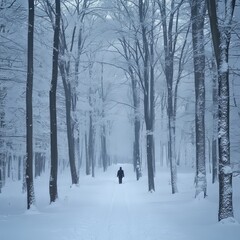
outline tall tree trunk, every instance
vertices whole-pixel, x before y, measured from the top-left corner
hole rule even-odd
[[[72,182],[72,184],[78,184],[79,179],[78,178],[76,167],[75,156],[75,147],[76,145],[74,135],[74,120],[72,119],[71,112],[71,89],[69,83],[67,89],[66,94],[66,110],[67,126],[68,140],[69,158],[70,167]]]
[[[212,154],[211,152],[212,158],[212,183],[215,183],[218,179],[218,157],[217,153],[218,149],[217,132],[218,124],[218,91],[217,76],[216,61],[214,60],[212,60],[212,67],[211,72],[212,70],[213,88],[212,92],[213,110],[213,123],[212,142]]]
[[[154,155],[154,139],[153,134],[154,116],[152,111],[153,107],[153,98],[152,94],[154,94],[153,88],[153,84],[152,79],[150,75],[150,55],[149,44],[147,36],[147,28],[145,22],[146,12],[148,8],[148,3],[142,0],[139,0],[139,18],[141,26],[141,31],[143,46],[143,63],[144,67],[143,71],[144,93],[144,114],[146,129],[147,147],[146,145],[147,153],[147,157],[148,179],[148,189],[151,193],[151,191],[155,191],[154,180],[154,164],[153,162],[155,158]]]
[[[12,156],[10,153],[8,157],[7,160],[8,158],[8,163],[7,168],[8,166],[7,171],[8,169],[7,173],[7,177],[10,178],[11,176],[12,161]]]
[[[78,23],[79,26],[77,38],[77,55],[75,61],[75,69],[74,87],[72,93],[72,102],[73,120],[72,118],[73,124],[73,129],[74,127],[73,133],[74,133],[73,137],[76,154],[79,164],[81,161],[80,156],[80,135],[79,124],[77,116],[77,103],[78,99],[77,95],[76,90],[78,86],[79,76],[79,69],[80,59],[84,45],[85,42],[83,38],[83,23],[87,12],[86,9],[90,6],[87,6],[89,2],[89,0],[85,0],[81,1],[78,0],[77,5],[77,9],[76,7],[79,22]],[[80,9],[80,3],[82,3],[82,9]],[[80,168],[80,163],[79,166]]]
[[[129,66],[129,73],[131,80],[133,101],[134,109],[134,136],[133,155],[133,161],[134,169],[136,172],[136,179],[139,180],[139,179],[142,175],[141,168],[140,149],[140,142],[139,144],[140,138],[140,130],[141,124],[139,116],[140,106],[140,102],[139,91],[137,87],[137,81],[135,77],[131,66]]]
[[[66,116],[67,130],[68,152],[70,167],[70,171],[72,180],[72,184],[78,184],[79,179],[77,174],[75,157],[76,155],[76,144],[77,136],[74,134],[79,130],[75,128],[78,126],[76,116],[76,106],[77,100],[75,83],[70,82],[71,59],[66,57],[72,54],[75,32],[75,27],[72,34],[72,40],[69,51],[68,51],[65,29],[62,23],[60,34],[60,46],[61,57],[59,63],[59,67],[62,78],[64,89],[65,96]]]
[[[35,152],[35,178],[39,176],[40,176],[40,170],[41,172],[40,167],[41,157],[41,153],[39,152]]]
[[[24,156],[23,161],[23,174],[22,189],[22,193],[25,193],[27,189],[26,182],[26,177],[24,177],[26,173],[26,156]]]
[[[177,185],[177,169],[175,139],[175,121],[176,115],[175,117],[176,112],[174,108],[174,99],[176,99],[177,89],[176,85],[176,91],[173,91],[174,87],[173,79],[174,67],[174,63],[173,65],[177,37],[176,33],[174,33],[173,29],[175,20],[177,25],[178,21],[178,13],[182,2],[176,6],[175,0],[171,1],[171,8],[169,14],[169,19],[167,23],[168,15],[167,17],[167,11],[166,0],[158,0],[158,5],[161,13],[161,17],[163,30],[164,54],[165,55],[164,70],[165,75],[167,84],[167,105],[168,127],[168,135],[169,139],[168,148],[168,158],[170,164],[171,182],[171,186],[173,194],[178,192]]]
[[[103,169],[104,173],[107,169],[108,165],[108,159],[106,137],[106,128],[105,111],[105,96],[104,92],[103,75],[103,62],[101,65],[101,94],[100,92],[102,104],[101,115],[102,124],[101,127],[101,157]]]
[[[104,173],[106,171],[108,166],[107,159],[108,158],[107,155],[106,140],[106,127],[104,123],[103,122],[103,126],[101,128],[101,154],[103,169]]]
[[[22,160],[21,156],[18,156],[18,181],[22,180],[21,179],[21,175],[22,165]],[[0,164],[1,167],[1,163]],[[1,178],[0,180],[1,182]],[[1,162],[1,159],[0,161]]]
[[[59,45],[60,23],[60,16],[61,12],[60,7],[60,0],[55,0],[56,9],[55,18],[54,32],[53,49],[53,54],[52,63],[53,61],[52,70],[52,75],[51,86],[49,95],[50,105],[50,116],[51,148],[51,163],[50,176],[49,187],[50,199],[50,203],[55,202],[58,196],[57,185],[58,162],[58,158],[57,137],[57,122],[56,99],[57,86],[58,72],[58,67]]]
[[[123,36],[121,40],[120,38],[120,42],[122,46],[124,52],[124,56],[127,62],[128,66],[128,70],[127,72],[130,78],[131,82],[132,98],[133,102],[134,114],[134,133],[133,154],[133,164],[134,170],[136,173],[136,177],[138,181],[141,176],[143,174],[141,173],[141,169],[140,148],[140,142],[139,144],[140,138],[140,128],[141,124],[139,116],[140,112],[140,100],[139,91],[140,91],[138,87],[136,75],[132,66],[132,51],[130,42],[126,42],[128,41]]]
[[[219,137],[218,141],[219,149],[219,212],[218,217],[219,221],[229,217],[233,217],[232,193],[232,170],[230,162],[230,150],[229,127],[229,77],[228,72],[220,73],[218,78],[219,84],[219,124],[218,129]],[[221,71],[219,68],[219,72]]]
[[[26,171],[25,175],[27,188],[27,209],[30,209],[33,204],[34,206],[35,200],[34,190],[33,175],[33,115],[32,111],[33,111],[32,105],[33,83],[33,46],[34,38],[33,40],[34,32],[34,1],[30,0],[29,1],[29,9],[28,32],[28,50],[27,75],[26,98],[26,153]]]
[[[150,81],[150,109],[152,125],[152,133],[153,131],[152,140],[152,146],[153,162],[152,160],[154,175],[155,177],[155,172],[156,168],[155,163],[155,141],[154,137],[155,119],[155,106],[154,102],[155,94],[155,87],[154,80],[155,82],[154,65],[154,20],[155,22],[154,16],[155,8],[155,4],[153,1],[152,6],[152,15],[150,31],[149,50],[149,59],[150,71],[149,75]]]
[[[76,145],[77,159],[77,175],[79,179],[81,164],[82,166],[82,153],[83,151],[81,142],[80,141],[80,133],[78,130],[78,134],[77,132],[78,136],[76,141],[77,147]],[[80,143],[81,144],[81,148],[80,145]]]
[[[73,184],[77,184],[79,180],[78,181],[78,177],[76,169],[76,158],[78,158],[78,153],[79,145],[78,147],[79,137],[79,124],[77,115],[77,102],[78,100],[76,90],[76,82],[71,88],[71,113],[70,111],[71,115],[71,132],[72,136],[73,152],[74,150],[73,155],[71,171],[72,173]]]
[[[141,171],[141,167],[140,152],[140,143],[139,145],[140,137],[140,121],[138,116],[136,116],[134,122],[134,160],[136,172],[136,179],[139,180],[142,175]]]
[[[0,169],[1,173],[0,182],[0,193],[5,181],[5,172],[6,160],[5,141],[4,137],[6,134],[6,121],[5,119],[6,103],[5,99],[7,95],[7,89],[6,87],[2,87],[2,83],[0,82],[0,122]]]
[[[172,194],[174,194],[178,192],[177,183],[177,166],[175,150],[174,134],[174,118],[172,112],[172,98],[170,94],[169,93],[168,102],[168,134],[169,132],[168,156],[170,167],[171,180],[171,184]]]
[[[195,177],[196,189],[195,198],[202,193],[205,198],[206,196],[207,186],[206,175],[205,142],[205,79],[205,67],[204,36],[204,22],[206,10],[205,0],[193,0],[191,3],[192,34],[194,68],[195,90],[195,121],[196,143],[196,175]]]
[[[92,173],[92,177],[95,177],[95,160],[94,147],[95,143],[94,145],[95,139],[95,132],[93,124],[92,110],[91,112],[90,110],[89,115],[89,134],[88,151],[89,161],[91,165]]]
[[[230,162],[230,149],[229,126],[229,110],[230,112],[229,103],[230,99],[229,88],[229,70],[228,61],[229,47],[231,35],[231,27],[233,15],[234,10],[236,2],[235,0],[225,0],[223,9],[224,14],[217,12],[216,1],[214,0],[207,0],[208,11],[209,15],[214,50],[217,64],[218,72],[218,115],[219,119],[218,132],[218,144],[219,166],[219,204],[218,221],[233,217],[232,190],[232,170]],[[224,18],[219,21],[220,16]]]
[[[88,145],[87,130],[85,130],[85,152],[86,158],[85,156],[86,160],[86,175],[90,175],[90,161],[89,154]]]
[[[69,74],[64,70],[67,69],[63,66],[65,66],[64,62],[60,61],[59,68],[61,73],[64,89],[65,96],[66,114],[67,131],[68,145],[68,152],[70,168],[72,183],[73,184],[78,184],[79,179],[78,176],[76,168],[75,155],[75,150],[74,131],[74,121],[72,118],[71,109],[72,111],[72,103],[71,96],[72,98],[71,86],[69,82],[69,80],[67,80]]]

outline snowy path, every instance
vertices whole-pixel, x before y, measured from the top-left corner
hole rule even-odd
[[[124,166],[126,178],[124,178],[122,186],[117,183],[116,172],[119,166],[114,166],[106,174],[100,173],[94,180],[90,177],[82,177],[81,182],[79,187],[70,188],[67,179],[63,177],[59,179],[59,201],[53,205],[49,205],[47,179],[38,179],[35,184],[37,203],[37,210],[25,211],[25,196],[19,192],[21,188],[19,183],[12,183],[11,188],[16,188],[12,192],[9,185],[0,196],[0,240],[121,240],[223,240],[227,239],[232,240],[239,240],[240,232],[240,225],[222,225],[217,223],[217,207],[215,194],[216,188],[212,189],[212,193],[207,200],[200,201],[193,199],[194,191],[192,180],[193,174],[183,174],[179,176],[179,183],[180,193],[174,196],[170,193],[169,178],[169,172],[162,172],[156,179],[156,192],[151,194],[147,192],[147,182],[145,177],[137,182],[130,166]],[[236,214],[236,218],[239,222],[239,214]],[[239,205],[234,207],[239,209]],[[239,199],[239,193],[236,197]]]

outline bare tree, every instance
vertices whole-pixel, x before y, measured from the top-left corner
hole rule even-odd
[[[140,129],[141,125],[140,114],[140,95],[139,82],[133,65],[134,59],[133,55],[137,55],[137,48],[136,43],[134,50],[133,48],[131,39],[126,39],[125,35],[118,38],[123,50],[122,56],[125,60],[127,64],[126,70],[124,67],[124,70],[128,78],[130,79],[131,83],[132,100],[133,104],[134,118],[134,133],[133,154],[133,162],[134,170],[136,173],[136,178],[138,181],[142,174],[141,171],[140,147]]]
[[[89,108],[88,115],[89,119],[88,121],[89,125],[88,138],[88,156],[89,166],[91,166],[91,171],[92,177],[95,177],[95,167],[96,163],[95,156],[95,151],[96,125],[95,127],[96,123],[95,124],[96,119],[95,115],[96,109],[95,111],[96,100],[96,96],[95,96],[97,91],[96,87],[94,83],[94,74],[93,70],[95,61],[95,53],[94,53],[90,51],[88,55],[88,73],[89,77],[88,92],[88,100]]]
[[[102,62],[101,65],[101,79],[100,77],[101,84],[99,92],[101,101],[101,105],[100,114],[102,123],[101,124],[101,157],[102,161],[103,171],[106,171],[109,164],[108,162],[107,143],[107,133],[106,129],[105,110],[106,99],[107,95],[104,90],[104,83],[103,78],[104,66]]]
[[[213,55],[213,58],[211,62],[211,68],[210,66],[211,72],[211,76],[213,81],[212,92],[213,112],[213,121],[212,140],[212,154],[211,152],[212,158],[212,183],[215,183],[218,179],[218,143],[217,139],[218,123],[218,95],[217,70],[216,61]]]
[[[184,62],[186,60],[184,56],[184,51],[186,46],[189,29],[190,25],[186,25],[186,30],[185,37],[180,46],[178,46],[179,35],[183,32],[183,27],[179,23],[181,8],[184,2],[183,0],[175,0],[168,2],[165,0],[156,0],[158,6],[160,10],[163,35],[164,52],[164,56],[163,71],[165,75],[167,86],[166,96],[167,100],[168,131],[168,156],[170,165],[171,177],[171,185],[173,194],[178,192],[177,183],[177,171],[176,148],[176,133],[175,129],[176,121],[178,89],[179,84],[183,70]],[[178,64],[177,75],[175,64],[177,55],[179,59]],[[177,77],[174,79],[176,73]]]
[[[154,98],[154,63],[153,38],[154,25],[155,23],[154,18],[155,10],[153,1],[144,1],[140,0],[133,4],[129,1],[117,1],[116,6],[118,9],[115,17],[125,30],[118,30],[120,36],[118,39],[122,47],[123,54],[118,48],[117,50],[126,61],[126,67],[123,69],[130,78],[131,82],[135,115],[134,132],[135,139],[134,144],[134,164],[137,170],[136,173],[138,180],[141,174],[140,152],[139,145],[139,133],[140,129],[139,114],[139,102],[137,90],[137,85],[140,85],[143,95],[144,118],[146,129],[146,149],[147,157],[148,179],[148,191],[155,191],[154,180],[155,152],[154,149],[154,126],[155,116],[154,109],[155,111]]]
[[[194,68],[195,90],[195,121],[196,143],[196,177],[195,175],[196,190],[195,197],[202,193],[206,197],[207,186],[206,175],[205,150],[205,62],[204,39],[204,23],[206,8],[205,0],[193,0],[191,3],[191,10],[192,32],[193,52]]]
[[[55,9],[56,9],[55,13],[54,36],[53,43],[52,74],[51,86],[49,94],[50,102],[50,123],[51,145],[51,166],[49,186],[50,198],[50,202],[55,202],[58,196],[57,185],[58,162],[58,156],[57,133],[57,123],[56,100],[57,87],[58,73],[58,67],[59,45],[60,25],[61,11],[60,4],[60,0],[55,0]]]
[[[0,5],[0,10],[2,10],[7,9],[12,7],[16,1],[17,0],[11,0],[13,1],[9,1],[11,2],[7,5],[5,1],[2,1]]]
[[[228,64],[229,60],[229,48],[231,36],[231,27],[234,10],[236,4],[236,0],[227,0],[224,2],[219,2],[215,0],[207,0],[208,13],[210,21],[211,31],[214,50],[217,65],[218,75],[218,116],[219,120],[218,131],[218,143],[219,165],[219,206],[218,219],[219,221],[233,216],[232,191],[232,170],[230,162],[230,149],[229,126],[229,110],[230,112],[229,101],[230,97],[229,92],[229,68]],[[219,3],[219,8],[216,7]]]
[[[35,202],[34,188],[33,177],[33,109],[32,104],[33,82],[33,48],[34,42],[33,38],[34,32],[34,1],[29,0],[29,5],[28,10],[29,8],[28,30],[28,42],[27,71],[27,75],[26,98],[26,152],[26,173],[25,178],[26,176],[27,196],[27,209],[30,209],[31,207]]]
[[[79,125],[76,110],[77,112],[77,105],[78,99],[76,89],[78,85],[79,77],[79,69],[80,59],[83,49],[85,40],[83,33],[84,19],[87,14],[87,10],[91,4],[91,0],[77,0],[71,7],[66,9],[69,14],[73,17],[72,11],[76,14],[76,21],[72,31],[70,43],[67,42],[66,31],[68,27],[68,23],[65,24],[63,16],[62,21],[60,36],[61,62],[60,60],[59,67],[63,82],[65,94],[66,112],[67,131],[68,139],[68,147],[70,167],[71,171],[72,183],[77,184],[79,180],[76,168],[76,156],[79,156],[79,146]],[[75,65],[74,68],[74,79],[71,79],[72,70],[71,67],[71,58],[74,54],[73,55],[73,50],[75,42],[75,37],[77,40],[77,47],[76,56],[74,56]],[[73,11],[70,10],[73,8]]]
[[[64,4],[65,8],[64,15],[63,12],[61,16],[60,33],[60,53],[59,68],[61,75],[63,83],[65,96],[66,116],[67,130],[68,148],[68,152],[72,182],[72,184],[78,184],[79,178],[76,166],[76,158],[80,156],[79,136],[80,134],[79,127],[79,123],[77,115],[77,109],[78,97],[77,90],[79,78],[79,70],[80,58],[82,54],[85,45],[86,37],[84,34],[84,27],[85,19],[88,14],[88,8],[93,5],[96,1],[88,0],[76,0],[70,7]],[[50,19],[53,24],[53,15],[54,11],[53,10],[49,0],[43,3],[44,8]],[[68,17],[75,18],[75,21],[72,30],[68,22]],[[68,31],[70,31],[70,38],[68,38]],[[80,160],[78,158],[78,163]]]
[[[138,11],[140,27],[140,33],[141,39],[136,39],[138,48],[141,55],[143,65],[143,69],[141,81],[142,82],[144,99],[144,116],[146,128],[146,139],[147,157],[148,179],[148,191],[155,191],[154,176],[154,163],[155,159],[154,146],[154,90],[154,78],[152,66],[152,60],[153,56],[152,56],[150,36],[149,35],[153,29],[146,23],[150,20],[147,17],[149,13],[149,8],[152,19],[153,15],[152,9],[149,1],[139,0],[138,5]]]

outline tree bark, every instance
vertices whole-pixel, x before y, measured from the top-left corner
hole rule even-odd
[[[229,126],[229,113],[230,109],[229,105],[230,101],[229,88],[229,69],[228,62],[229,47],[231,35],[231,27],[234,9],[235,7],[235,0],[226,0],[224,4],[224,15],[217,13],[216,0],[207,0],[207,4],[214,50],[216,60],[217,64],[218,74],[218,116],[219,120],[218,129],[218,144],[219,166],[219,204],[218,221],[233,217],[232,190],[232,170],[230,160],[230,149]],[[219,21],[220,16],[224,18]]]
[[[93,124],[93,120],[92,111],[90,111],[89,114],[89,134],[88,151],[89,161],[91,165],[92,175],[92,177],[95,177],[95,157],[94,153],[95,137],[95,132]]]
[[[174,22],[175,20],[178,24],[178,12],[181,5],[181,1],[177,6],[175,0],[171,1],[171,8],[169,11],[169,19],[167,23],[168,16],[167,18],[167,12],[166,0],[161,0],[163,1],[158,0],[157,2],[160,10],[163,30],[164,55],[165,55],[164,69],[164,73],[166,78],[167,88],[167,105],[168,127],[168,135],[169,139],[168,146],[168,158],[170,164],[171,182],[171,186],[173,194],[178,192],[177,183],[177,170],[176,153],[176,149],[175,144],[176,146],[175,135],[175,119],[176,117],[175,104],[174,100],[177,99],[177,84],[175,87],[175,92],[174,89],[173,77],[174,71],[174,58],[177,35],[173,32]]]
[[[206,11],[205,0],[193,0],[191,3],[191,9],[192,31],[193,53],[194,68],[195,90],[195,115],[196,149],[196,174],[195,179],[196,189],[195,198],[202,193],[204,198],[206,197],[207,186],[206,175],[206,170],[205,147],[205,67],[204,34],[204,23],[205,15]]]
[[[136,173],[136,179],[139,180],[142,175],[141,171],[141,167],[140,152],[140,143],[139,145],[140,137],[140,121],[138,117],[139,116],[135,116],[134,125],[134,162]]]
[[[27,209],[30,209],[33,204],[34,206],[35,200],[34,188],[33,177],[33,109],[32,105],[33,83],[33,54],[34,38],[33,40],[34,34],[34,1],[30,0],[29,1],[29,9],[28,32],[28,46],[27,69],[27,75],[26,98],[26,142],[26,172],[25,174],[27,190]]]
[[[79,69],[80,59],[84,45],[85,41],[84,42],[83,31],[83,27],[84,19],[86,15],[87,11],[86,11],[89,6],[88,4],[90,4],[89,0],[78,0],[76,8],[78,17],[78,24],[79,26],[77,38],[77,55],[75,59],[75,63],[74,70],[75,70],[74,87],[72,93],[72,104],[73,118],[72,120],[74,124],[73,125],[73,134],[74,132],[73,138],[75,149],[76,155],[78,159],[78,163],[81,162],[80,156],[80,144],[79,146],[80,140],[80,136],[79,123],[78,121],[76,107],[77,109],[77,103],[78,99],[76,90],[78,85],[79,79]],[[82,3],[82,7],[80,10],[80,3]],[[80,165],[79,163],[79,167],[80,169]]]
[[[76,168],[75,155],[75,148],[74,129],[74,121],[72,118],[71,114],[72,106],[72,102],[71,97],[72,99],[71,86],[68,79],[69,72],[68,74],[66,71],[65,64],[67,63],[60,61],[59,68],[61,73],[64,89],[65,96],[66,116],[67,130],[68,148],[68,152],[70,168],[72,183],[73,184],[78,184],[79,180]]]
[[[141,33],[143,46],[142,45],[143,59],[143,71],[144,93],[144,114],[146,129],[147,147],[146,145],[147,153],[147,157],[148,179],[148,189],[150,192],[155,191],[154,178],[154,164],[153,162],[155,158],[154,155],[154,139],[153,135],[154,119],[153,108],[154,110],[153,104],[154,94],[153,87],[154,87],[153,83],[153,79],[150,74],[150,55],[149,44],[147,36],[147,28],[145,23],[145,19],[146,13],[148,7],[148,3],[142,0],[139,0],[139,17],[141,29]]]
[[[107,159],[107,155],[106,140],[106,127],[104,124],[101,128],[101,154],[103,169],[104,172],[107,171],[108,164]]]
[[[101,155],[103,170],[104,172],[107,171],[108,163],[107,147],[106,130],[105,110],[105,102],[106,100],[104,94],[103,76],[103,62],[101,65],[101,94],[100,92],[102,104],[101,115],[102,124],[101,127]]]
[[[58,158],[57,137],[57,122],[56,99],[57,86],[58,74],[58,67],[59,45],[60,23],[60,16],[61,12],[60,7],[60,0],[55,0],[56,9],[55,18],[54,32],[53,49],[53,54],[52,63],[53,61],[52,70],[52,75],[51,86],[49,95],[50,105],[50,116],[51,146],[51,165],[50,176],[49,187],[50,199],[50,203],[55,202],[58,196],[57,185],[58,162]]]
[[[129,75],[131,82],[132,98],[133,102],[134,114],[134,133],[133,154],[133,164],[134,170],[136,173],[136,177],[138,181],[142,174],[141,172],[141,168],[140,149],[140,142],[139,144],[140,138],[140,129],[141,123],[139,115],[140,113],[140,102],[139,89],[138,87],[136,75],[133,68],[132,63],[132,55],[131,46],[129,42],[128,43],[124,36],[120,40],[124,53],[124,58],[126,59],[128,66],[127,74]]]
[[[88,148],[89,150],[88,143],[87,130],[85,130],[85,152],[86,158],[85,156],[86,160],[86,175],[90,175],[90,165],[91,167],[90,162],[89,156],[89,152]]]
[[[217,156],[218,146],[217,136],[218,126],[218,96],[217,71],[216,62],[213,58],[212,65],[212,70],[211,68],[213,83],[212,97],[213,105],[213,123],[212,142],[212,154],[211,152],[212,158],[212,183],[216,183],[214,182],[218,181],[218,154]]]
[[[22,165],[22,160],[21,156],[18,156],[18,181],[22,180],[21,179],[21,175]],[[1,182],[1,178],[0,180]],[[0,161],[1,162],[1,159]],[[1,164],[0,165],[1,167]]]

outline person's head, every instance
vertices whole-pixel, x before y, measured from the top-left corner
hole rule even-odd
[[[122,167],[120,167],[120,170],[122,170]]]

